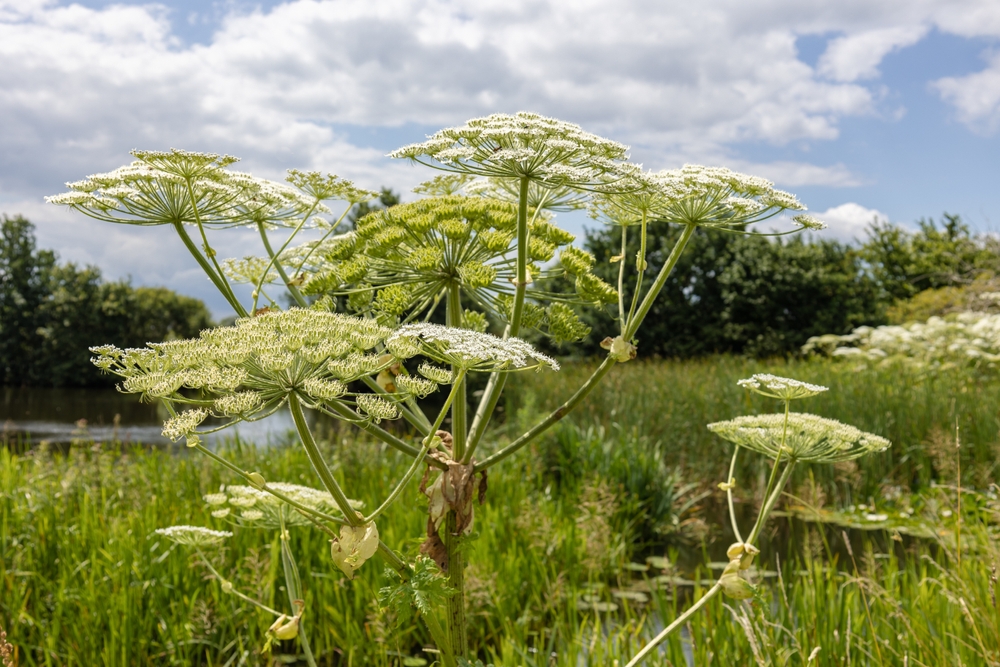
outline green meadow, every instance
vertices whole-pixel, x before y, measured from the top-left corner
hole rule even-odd
[[[731,535],[722,491],[732,449],[704,427],[712,421],[779,409],[779,404],[739,389],[735,380],[766,371],[831,387],[829,392],[802,402],[801,409],[844,421],[893,441],[890,451],[846,464],[800,467],[761,541],[760,597],[745,602],[717,596],[648,665],[1000,665],[1000,614],[995,593],[1000,551],[997,481],[1000,456],[1000,382],[957,369],[930,374],[898,367],[873,368],[828,360],[774,362],[717,357],[699,361],[622,363],[565,422],[491,472],[483,504],[478,506],[466,580],[471,644],[484,664],[530,667],[620,666],[717,579]],[[240,479],[183,447],[168,450],[79,441],[67,450],[0,448],[0,622],[14,645],[18,665],[255,665],[299,663],[299,642],[278,642],[270,654],[262,651],[271,618],[225,590],[196,554],[157,536],[153,530],[178,523],[227,529],[200,498]],[[398,614],[378,601],[379,590],[391,582],[375,558],[349,582],[331,562],[328,535],[307,526],[290,528],[306,604],[303,624],[318,665],[419,666],[435,662],[431,641],[419,617]],[[288,604],[277,532],[245,528],[204,557],[240,592],[279,610]],[[411,461],[354,432],[330,427],[322,430],[321,447],[342,482],[350,475],[352,492],[369,506],[389,491]],[[511,381],[489,447],[497,448],[568,397],[592,369],[580,362],[555,373],[520,375]],[[231,458],[271,480],[314,485],[309,461],[294,441],[268,450],[229,440]],[[412,560],[418,553],[427,515],[417,476],[378,525],[382,539]],[[737,463],[736,514],[752,517],[766,483],[764,462],[748,456]]]

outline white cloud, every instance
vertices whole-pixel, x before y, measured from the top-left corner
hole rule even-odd
[[[995,54],[991,59],[987,68],[979,72],[959,77],[945,77],[934,82],[932,86],[945,100],[954,106],[958,120],[979,132],[991,133],[1000,128],[1000,54]]]
[[[61,191],[62,182],[124,164],[129,149],[174,147],[232,153],[244,158],[243,169],[278,178],[287,167],[331,170],[369,187],[387,184],[406,189],[427,175],[382,157],[391,146],[367,147],[358,128],[438,127],[496,111],[532,110],[580,123],[585,128],[635,145],[634,154],[654,169],[686,162],[722,163],[771,178],[783,186],[856,186],[860,180],[844,165],[787,160],[755,164],[740,155],[743,141],[781,145],[836,140],[842,118],[877,113],[878,89],[868,82],[887,53],[916,41],[932,26],[966,35],[1000,28],[1000,9],[991,0],[909,0],[803,3],[799,0],[707,0],[696,5],[636,0],[579,2],[571,6],[551,0],[384,0],[368,3],[345,0],[294,0],[265,11],[228,13],[209,43],[188,45],[171,27],[169,10],[162,5],[111,5],[99,10],[47,0],[0,0],[0,200],[3,210],[28,212],[66,259],[95,262],[112,275],[129,272],[145,283],[157,279],[177,287],[188,285],[188,259],[161,251],[168,240],[146,230],[112,229],[42,207],[41,196]],[[972,120],[996,115],[997,99],[972,100],[974,82],[939,85],[939,90]],[[839,33],[816,70],[798,59],[796,40],[799,35]]]
[[[849,202],[815,214],[815,216],[827,224],[828,228],[822,233],[823,237],[849,242],[856,239],[863,240],[866,236],[865,231],[874,220],[884,221],[888,218],[881,212],[872,208],[868,208],[853,202]]]
[[[894,27],[872,30],[840,37],[831,41],[817,65],[820,73],[836,81],[847,82],[875,78],[879,75],[878,66],[889,53],[917,42],[928,32],[928,27],[923,25]]]

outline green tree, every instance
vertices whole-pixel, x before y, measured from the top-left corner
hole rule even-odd
[[[881,322],[885,315],[877,283],[864,271],[864,263],[858,251],[837,241],[771,238],[757,234],[739,234],[703,229],[697,230],[649,314],[639,345],[644,354],[657,354],[668,357],[687,357],[726,352],[763,356],[793,352],[811,336],[833,331],[846,333],[856,326]],[[584,245],[597,259],[595,274],[616,285],[619,264],[610,262],[621,250],[617,229],[589,232]],[[651,226],[648,272],[655,275],[668,255],[679,232],[675,227]],[[599,342],[606,334],[594,317],[587,348],[597,354]],[[623,284],[626,302],[630,299],[635,285]],[[634,257],[637,244],[624,257]]]
[[[0,224],[0,380],[4,384],[20,384],[29,377],[34,350],[33,344],[37,337],[35,332],[42,325],[41,308],[49,293],[49,277],[55,265],[55,255],[49,250],[37,250],[32,223],[20,216],[9,217],[4,215]]]
[[[981,271],[997,269],[996,242],[984,236],[973,236],[960,216],[944,213],[940,226],[931,218],[918,220],[919,231],[912,232],[887,222],[873,222],[868,229],[868,237],[861,249],[861,255],[868,265],[868,269],[891,301],[909,298],[924,290],[971,283]]]
[[[196,336],[200,330],[212,326],[210,314],[201,301],[177,294],[165,288],[133,287],[126,281],[103,282],[97,267],[79,268],[71,263],[59,265],[52,251],[37,249],[32,224],[21,217],[4,217],[0,237],[0,380],[7,385],[60,386],[107,384],[111,380],[97,371],[90,362],[89,347],[106,340],[114,340],[124,347],[139,347],[151,342]]]

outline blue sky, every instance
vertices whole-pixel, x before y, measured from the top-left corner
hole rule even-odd
[[[958,212],[978,231],[1000,231],[1000,204],[995,194],[1000,177],[1000,4],[990,0],[841,0],[834,2],[704,0],[695,7],[649,0],[582,0],[571,5],[553,0],[296,0],[288,2],[66,2],[59,0],[0,0],[0,212],[26,214],[37,226],[39,241],[67,260],[99,265],[108,277],[129,276],[138,284],[163,284],[206,299],[220,316],[225,308],[170,232],[101,224],[44,204],[43,196],[61,191],[65,182],[127,163],[129,148],[179,148],[238,154],[249,172],[277,179],[289,168],[330,170],[370,188],[387,185],[406,191],[428,175],[383,157],[386,152],[445,126],[490,113],[530,110],[578,123],[586,129],[632,145],[632,159],[656,170],[689,162],[720,165],[762,176],[793,192],[830,225],[829,236],[849,241],[875,216],[907,226],[922,217]],[[236,232],[222,244],[234,256],[259,253],[252,236]],[[579,215],[563,221],[576,231],[587,221]]]

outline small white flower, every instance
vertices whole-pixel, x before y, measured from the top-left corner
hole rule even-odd
[[[408,338],[418,341],[424,354],[434,360],[472,370],[487,371],[512,370],[545,366],[553,370],[559,370],[558,362],[534,349],[529,343],[516,338],[501,339],[486,333],[425,323],[407,325],[398,330],[386,343],[390,343],[396,338]]]
[[[182,412],[175,417],[170,419],[165,422],[162,432],[163,436],[172,441],[175,441],[193,432],[208,416],[208,412],[201,408]]]
[[[183,525],[178,525],[154,530],[155,534],[161,535],[176,543],[191,546],[209,546],[216,545],[233,536],[232,532],[224,531],[217,531],[202,527]]]
[[[225,493],[215,493],[213,494],[207,494],[203,496],[203,500],[210,506],[216,506],[226,504],[228,497]]]
[[[751,378],[738,380],[738,385],[761,395],[784,400],[792,400],[814,396],[822,392],[829,391],[827,387],[812,384],[793,379],[767,374],[755,374]]]

